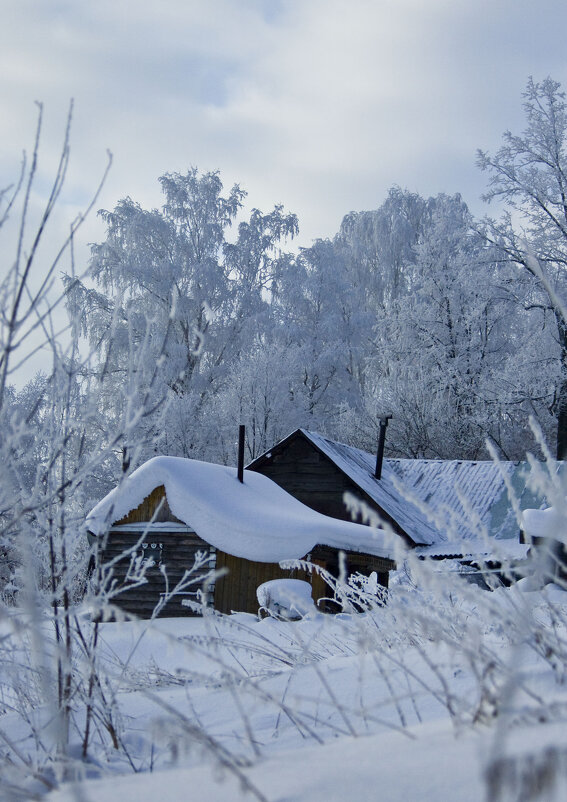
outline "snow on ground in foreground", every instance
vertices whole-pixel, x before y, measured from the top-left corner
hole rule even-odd
[[[133,773],[124,759],[112,756],[96,777],[49,793],[45,802],[136,802],[259,799],[271,802],[369,801],[394,802],[481,802],[486,798],[485,772],[496,760],[502,777],[517,777],[523,771],[545,778],[545,765],[556,766],[558,786],[532,798],[551,802],[567,800],[567,683],[558,682],[550,664],[507,632],[511,607],[543,632],[553,611],[548,601],[567,612],[566,593],[553,586],[544,594],[503,591],[473,596],[460,609],[451,608],[447,627],[456,626],[455,643],[462,642],[463,651],[435,639],[433,630],[419,645],[392,636],[402,610],[393,604],[371,615],[313,616],[295,623],[244,615],[102,624],[102,653],[108,676],[115,677],[114,689],[125,727],[124,739],[139,773]],[[179,746],[188,727],[194,726],[236,757],[237,772],[225,769],[222,773],[203,745]],[[489,676],[474,677],[475,668],[491,669],[481,654],[486,650],[504,669],[496,689]],[[493,621],[480,632],[476,598],[493,605]],[[426,597],[417,596],[418,608],[429,614]],[[508,667],[514,674],[514,688],[505,688]],[[491,799],[506,802],[522,796],[502,794]],[[470,713],[480,709],[484,715],[473,725]],[[488,693],[483,701],[478,696],[480,686]],[[493,715],[494,703],[501,708],[496,719]],[[242,796],[241,778],[249,785]],[[453,716],[448,713],[447,699],[453,707]],[[97,775],[95,763],[89,773]]]
[[[416,739],[399,733],[389,733],[358,738],[343,738],[326,745],[291,750],[275,758],[268,758],[246,772],[247,779],[271,802],[321,802],[327,800],[406,802],[476,802],[483,799],[482,768],[482,740],[474,736],[456,739],[449,725],[445,721],[442,725],[424,726],[415,731]],[[174,802],[195,798],[215,802],[255,798],[249,793],[244,795],[237,779],[225,772],[220,777],[205,766],[192,769],[176,769],[142,776],[138,775],[92,782],[81,788],[81,802],[152,802],[159,798]],[[49,796],[49,802],[77,802],[76,789],[66,788]]]

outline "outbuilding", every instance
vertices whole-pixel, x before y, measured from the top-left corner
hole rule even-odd
[[[188,615],[199,610],[192,602],[206,600],[221,612],[257,612],[256,588],[268,580],[293,576],[311,580],[314,602],[327,597],[330,590],[318,574],[303,575],[296,569],[280,566],[281,562],[310,558],[316,547],[360,556],[360,565],[369,570],[387,571],[395,566],[386,534],[382,531],[324,515],[304,505],[268,478],[256,472],[244,470],[242,483],[235,468],[175,457],[155,457],[121,481],[86,517],[90,541],[95,544],[97,563],[111,601],[126,612],[140,617]],[[210,580],[213,568],[217,578]]]

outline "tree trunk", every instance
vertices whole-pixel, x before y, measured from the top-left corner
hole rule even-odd
[[[559,401],[557,407],[557,443],[556,458],[559,460],[567,459],[567,380],[563,380],[560,388]]]
[[[557,441],[556,458],[559,460],[567,459],[567,323],[558,310],[555,313],[558,329],[558,338],[561,350],[560,362],[561,368],[561,372],[558,397],[557,400]]]

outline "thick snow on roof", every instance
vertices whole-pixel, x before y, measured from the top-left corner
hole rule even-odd
[[[542,503],[526,488],[527,464],[518,462],[503,462],[498,465],[491,460],[479,461],[412,459],[384,459],[381,480],[374,477],[376,455],[330,440],[319,434],[301,429],[301,433],[326,455],[402,528],[415,544],[425,546],[453,541],[478,541],[478,550],[486,549],[486,544],[481,542],[484,532],[498,539],[517,538],[520,527],[508,498],[503,473],[510,479],[522,508]]]
[[[112,523],[118,521],[134,509],[157,487],[164,485],[168,503],[173,514],[191,528],[203,539],[218,549],[239,557],[262,562],[276,562],[303,557],[318,544],[385,557],[390,557],[385,534],[362,525],[338,520],[321,514],[305,506],[265,476],[251,471],[244,471],[244,483],[239,483],[235,468],[175,457],[156,457],[143,464],[93,508],[87,517],[87,528],[95,535],[103,535]]]
[[[557,510],[553,506],[546,509],[528,509],[523,512],[522,517],[522,529],[530,538],[534,537],[549,538],[557,540],[567,544],[567,523],[565,512]]]

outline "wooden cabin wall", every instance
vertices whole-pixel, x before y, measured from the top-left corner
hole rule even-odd
[[[288,578],[301,579],[310,582],[310,577],[302,571],[283,569],[276,563],[267,563],[255,562],[217,551],[217,569],[227,568],[227,573],[224,577],[217,579],[215,586],[214,601],[214,608],[223,613],[228,613],[235,611],[252,613],[257,614],[259,607],[256,594],[257,587],[265,582],[277,579]]]
[[[315,571],[310,573],[300,570],[283,569],[276,563],[264,563],[254,562],[218,551],[216,569],[226,568],[228,573],[216,581],[214,597],[214,608],[221,612],[229,614],[233,611],[247,612],[257,614],[259,606],[255,590],[260,584],[274,579],[291,578],[307,581],[312,587],[312,597],[317,608],[324,611],[336,612],[336,608],[329,607],[326,601],[333,598],[333,589],[329,587],[323,577]],[[384,587],[388,587],[388,570],[392,565],[391,561],[354,552],[346,552],[347,573],[359,572],[368,575],[373,571],[377,572],[378,580]],[[310,562],[328,571],[334,576],[338,576],[338,551],[325,547],[318,547],[309,557]]]
[[[152,529],[145,533],[144,529],[153,516],[153,523],[182,523],[171,512],[165,496],[164,486],[155,489],[143,502],[114,525],[101,547],[98,558],[102,565],[118,558],[112,570],[112,578],[118,586],[123,585],[131,563],[133,552],[153,560],[155,564],[146,571],[147,582],[137,587],[118,593],[112,601],[127,613],[144,618],[151,617],[162,593],[173,588],[194,565],[196,552],[204,552],[214,558],[194,573],[194,580],[184,595],[176,595],[162,610],[159,616],[166,617],[195,615],[190,609],[180,603],[183,598],[196,600],[196,591],[202,587],[205,577],[215,566],[215,550],[195,533],[187,531],[171,532]],[[113,528],[126,524],[134,525],[139,524],[134,531]],[[160,570],[161,565],[165,566],[166,578]]]
[[[387,589],[389,582],[389,572],[393,567],[393,561],[384,558],[352,551],[343,551],[347,576],[358,573],[368,576],[374,571],[377,576],[377,582]],[[311,555],[311,561],[323,567],[334,576],[338,576],[340,572],[339,561],[339,550],[325,546],[316,546]]]
[[[151,617],[162,593],[173,588],[182,578],[186,569],[193,567],[196,551],[205,551],[210,554],[212,548],[195,534],[190,532],[149,532],[144,537],[142,528],[139,532],[114,531],[110,529],[106,546],[100,556],[101,563],[108,562],[135,547],[138,555],[154,559],[155,565],[147,569],[146,576],[147,582],[135,588],[118,593],[112,601],[126,612],[144,618]],[[205,577],[214,566],[214,562],[195,572],[194,579],[186,594],[175,596],[161,611],[160,616],[165,617],[194,615],[190,609],[182,605],[181,600],[185,598],[196,600],[195,592],[201,588]],[[112,576],[119,586],[123,584],[132,558],[128,555],[119,560],[114,567]],[[160,569],[160,564],[166,565],[167,581]],[[142,543],[148,544],[144,550]]]
[[[113,602],[126,612],[144,618],[151,617],[162,593],[173,588],[182,578],[186,569],[190,569],[194,563],[195,554],[199,551],[211,552],[211,547],[195,534],[190,532],[148,532],[144,537],[142,528],[139,532],[114,531],[110,529],[106,547],[99,557],[102,563],[108,562],[135,547],[137,554],[153,560],[155,564],[146,571],[147,582],[135,588],[123,591],[114,597]],[[185,598],[196,600],[195,592],[201,588],[205,577],[214,566],[214,562],[195,572],[194,579],[186,594],[176,596],[162,609],[161,616],[187,616],[193,614],[190,609],[182,605],[181,600]],[[120,558],[113,568],[112,576],[119,586],[123,584],[131,562],[131,555]],[[167,581],[160,569],[161,564],[166,566]]]
[[[276,447],[271,456],[262,458],[257,465],[248,468],[268,477],[297,499],[318,512],[340,520],[354,521],[344,502],[344,494],[348,492],[366,503],[372,509],[377,511],[383,519],[389,520],[392,527],[402,535],[397,524],[368,496],[326,456],[301,435],[289,441],[280,451]],[[364,523],[360,518],[354,520]]]
[[[320,513],[342,520],[351,521],[352,519],[344,504],[344,493],[348,492],[368,503],[372,508],[377,509],[375,504],[361,492],[359,488],[323,454],[318,451],[307,439],[298,436],[287,443],[281,450],[275,449],[271,457],[263,460],[258,466],[250,468],[267,476],[300,501]],[[388,572],[396,567],[394,561],[348,551],[347,558],[347,573],[359,572],[367,575],[376,570],[379,583],[388,588]],[[333,575],[338,576],[338,551],[317,546],[312,557],[326,567]],[[379,510],[380,514],[384,516],[383,511]]]
[[[170,589],[180,580],[185,570],[193,565],[197,550],[215,553],[215,562],[210,566],[218,569],[226,568],[229,573],[216,581],[215,586],[211,590],[211,602],[217,610],[226,613],[234,611],[257,613],[259,607],[255,591],[261,583],[271,580],[290,577],[311,580],[304,572],[284,570],[276,563],[263,563],[251,561],[221,552],[216,552],[210,545],[193,533],[177,532],[160,532],[153,529],[144,536],[144,526],[149,521],[182,523],[172,514],[166,499],[164,486],[159,486],[140,505],[117,522],[114,526],[141,524],[133,533],[111,527],[104,551],[98,556],[103,563],[118,557],[134,547],[141,540],[148,545],[144,552],[162,555],[162,562],[165,562]],[[113,601],[126,612],[144,618],[150,618],[161,594],[165,589],[165,580],[157,565],[147,570],[148,582],[134,589],[119,593]],[[176,596],[162,609],[161,616],[186,616],[192,614],[190,609],[181,604],[182,596]],[[117,562],[112,576],[121,585],[124,581],[131,559],[130,554]],[[196,577],[197,581],[191,590],[199,588],[209,569],[203,568]],[[321,596],[329,592],[324,582],[316,577],[321,586]],[[141,545],[137,549],[138,554],[142,550]],[[155,549],[151,548],[152,543],[157,545]]]

